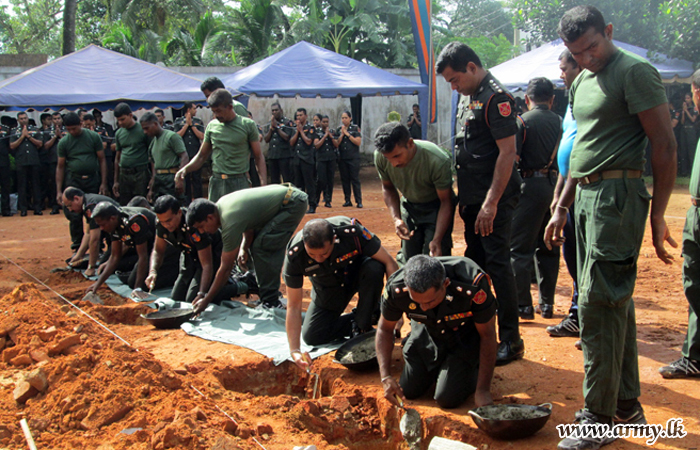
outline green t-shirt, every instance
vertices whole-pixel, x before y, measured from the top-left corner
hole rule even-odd
[[[149,161],[148,156],[149,141],[140,124],[137,122],[130,129],[120,128],[115,132],[116,151],[121,152],[120,167],[132,168],[148,164]]]
[[[65,158],[66,166],[67,170],[76,175],[92,175],[99,171],[99,160],[96,152],[104,151],[101,138],[96,132],[83,128],[79,136],[74,138],[69,132],[58,142],[58,158]]]
[[[175,167],[179,167],[180,163],[180,155],[186,151],[183,139],[176,133],[172,131],[164,129],[160,135],[153,138],[149,147],[149,154],[154,163],[155,170],[164,169],[169,169]]]
[[[234,192],[221,197],[216,204],[221,218],[221,228],[223,247],[224,252],[235,250],[241,244],[243,233],[248,230],[259,230],[271,220],[279,211],[289,187],[277,184],[273,184],[260,187],[252,188]]]
[[[249,162],[251,155],[250,142],[256,142],[260,139],[254,120],[237,115],[233,121],[223,123],[216,119],[212,120],[208,125],[205,131],[204,142],[208,142],[212,147],[212,164],[214,172],[230,175],[246,173],[249,169]]]
[[[691,175],[689,187],[690,193],[694,198],[700,198],[700,157],[695,157],[694,160]],[[696,149],[696,155],[700,155],[700,142],[699,140]]]
[[[573,115],[577,123],[577,133],[570,159],[570,169],[573,178],[579,178],[603,171],[620,169],[643,170],[645,161],[644,155],[648,140],[637,114],[668,102],[658,71],[643,58],[623,50],[618,49],[604,69],[598,73],[593,73],[587,70],[582,71],[573,84],[570,97]]]
[[[232,101],[233,105],[233,108],[237,115],[241,116],[242,117],[248,118],[249,114],[249,112],[245,106],[240,102],[234,100]]]
[[[428,141],[414,140],[417,150],[413,158],[405,167],[397,168],[393,167],[386,157],[378,151],[374,151],[374,161],[381,180],[390,181],[405,198],[412,203],[426,203],[438,199],[437,190],[451,189],[453,182],[451,167],[452,163],[451,158],[441,149],[436,145]]]

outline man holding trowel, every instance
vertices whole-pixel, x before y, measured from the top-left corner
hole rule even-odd
[[[413,257],[388,280],[381,306],[382,314],[377,328],[376,347],[384,395],[392,404],[399,405],[399,399],[413,399],[422,395],[435,383],[434,398],[441,408],[456,408],[471,395],[475,395],[476,407],[493,404],[490,389],[495,364],[497,348],[495,326],[496,301],[491,291],[489,278],[473,261],[463,257],[431,257],[421,254]],[[403,349],[405,363],[399,383],[391,376],[391,356],[394,343],[393,331],[396,323],[404,313],[411,319],[411,334]]]

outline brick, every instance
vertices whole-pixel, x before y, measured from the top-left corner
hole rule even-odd
[[[266,423],[258,423],[256,426],[256,431],[258,436],[262,436],[264,434],[272,434],[273,431],[272,426]]]
[[[10,364],[14,365],[15,366],[24,366],[31,365],[33,362],[32,358],[27,354],[21,354],[10,360]]]
[[[49,356],[52,356],[63,353],[66,350],[72,346],[81,344],[81,340],[79,335],[73,334],[61,340],[53,346],[49,348],[48,352]]]
[[[40,392],[25,380],[18,382],[13,392],[13,396],[16,402],[22,404],[26,403],[26,401],[35,396]]]
[[[235,436],[238,428],[238,425],[234,422],[231,420],[226,420],[223,424],[222,428],[225,432],[230,434]]]
[[[48,386],[48,382],[47,377],[43,369],[39,368],[28,373],[24,379],[40,392],[44,392]]]
[[[46,352],[42,349],[34,349],[36,350],[31,350],[29,354],[32,359],[37,362],[42,362],[51,360],[50,359],[50,358]]]
[[[50,327],[46,329],[40,330],[37,333],[37,335],[42,341],[47,342],[53,340],[57,333],[57,330],[55,326]]]

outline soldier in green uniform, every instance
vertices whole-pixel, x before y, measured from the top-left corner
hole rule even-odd
[[[0,125],[0,204],[2,216],[9,217],[13,215],[11,209],[10,202],[10,198],[12,175],[9,156],[10,152],[9,140],[10,138],[10,129],[4,125]]]
[[[184,168],[180,169],[176,175],[176,183],[182,183],[188,173],[199,170],[211,154],[213,165],[213,172],[209,184],[209,200],[215,201],[227,194],[250,187],[248,176],[251,150],[255,160],[263,184],[266,179],[266,169],[264,159],[260,147],[258,130],[254,122],[246,116],[241,116],[234,111],[231,94],[224,89],[218,89],[208,97],[208,103],[215,117],[207,126],[202,144],[198,153]]]
[[[28,114],[20,111],[17,115],[18,126],[12,131],[10,139],[10,149],[14,154],[17,178],[18,206],[22,217],[26,216],[29,205],[27,197],[27,181],[32,191],[34,215],[42,215],[41,196],[41,186],[40,177],[41,163],[38,150],[43,146],[43,134],[35,127],[29,124]]]
[[[294,149],[295,155],[294,157],[295,161],[293,165],[295,172],[293,176],[295,185],[308,194],[309,208],[308,213],[315,213],[317,205],[316,187],[315,154],[314,141],[317,137],[315,127],[307,122],[307,113],[305,108],[298,108],[296,112],[296,128],[294,133],[290,139],[290,146]]]
[[[554,100],[554,86],[550,80],[542,77],[530,80],[525,98],[528,109],[520,118],[518,139],[520,151],[519,170],[522,178],[521,195],[513,217],[511,244],[511,259],[516,285],[521,319],[534,319],[534,312],[530,287],[532,276],[536,271],[540,297],[539,306],[542,317],[550,319],[553,315],[554,298],[559,270],[559,247],[548,249],[543,242],[544,229],[551,216],[550,209],[558,174],[558,166],[556,160],[557,151],[562,133],[562,118],[550,109]]]
[[[695,156],[689,187],[691,196],[691,206],[687,213],[683,236],[682,252],[684,260],[683,267],[683,282],[685,294],[689,304],[688,331],[681,352],[681,358],[658,370],[664,378],[700,378],[700,296],[698,292],[700,285],[700,268],[697,263],[700,257],[700,157]],[[692,95],[696,107],[700,106],[700,69],[692,75]],[[696,150],[696,155],[700,154],[700,141]]]
[[[333,142],[338,151],[338,168],[341,179],[345,201],[342,207],[352,207],[351,199],[353,194],[358,208],[363,208],[361,186],[359,177],[360,165],[360,158],[361,132],[360,127],[352,123],[352,114],[348,111],[344,111],[341,115],[341,119],[342,125],[336,131]]]
[[[300,335],[306,345],[315,346],[358,335],[371,330],[378,317],[381,295],[384,284],[384,274],[388,277],[398,269],[397,263],[382,245],[380,239],[368,230],[357,220],[342,216],[325,219],[316,219],[308,222],[288,244],[283,273],[288,298],[287,319],[287,335],[292,357],[303,370],[307,367],[300,349]],[[307,275],[312,283],[311,301],[302,324],[303,279]],[[357,306],[351,313],[343,314],[350,301],[357,292]]]
[[[173,131],[161,128],[157,118],[154,113],[146,112],[139,121],[147,137],[151,139],[149,147],[149,155],[152,166],[152,177],[149,183],[148,201],[152,203],[162,195],[172,195],[182,198],[183,189],[178,189],[175,185],[175,174],[190,161],[182,138]]]
[[[497,358],[497,365],[507,364],[524,356],[524,344],[520,336],[517,296],[511,265],[510,246],[513,211],[520,195],[521,179],[515,167],[517,120],[513,109],[514,99],[482,65],[478,55],[465,44],[454,42],[445,46],[438,59],[436,70],[460,94],[470,96],[465,125],[464,145],[456,155],[456,163],[459,201],[459,211],[465,226],[466,256],[473,260],[491,276],[498,301],[498,331],[500,340]]]
[[[640,388],[637,352],[635,310],[632,298],[637,272],[637,261],[645,229],[646,216],[650,209],[652,240],[658,257],[669,265],[673,258],[663,246],[666,240],[674,246],[664,219],[665,210],[674,185],[676,168],[676,147],[665,91],[658,71],[646,59],[617,48],[613,42],[613,25],[606,23],[600,11],[591,6],[578,6],[566,12],[559,23],[558,33],[577,62],[583,69],[572,85],[570,94],[573,116],[577,122],[577,133],[570,161],[570,178],[579,183],[567,182],[546,231],[545,242],[559,244],[568,208],[575,198],[575,216],[577,235],[579,299],[579,316],[585,375],[583,385],[584,408],[576,421],[585,424],[644,424],[646,420],[639,400]],[[615,440],[606,436],[602,438],[571,436],[559,442],[559,449],[596,449]],[[645,148],[650,142],[653,172],[653,201],[647,190],[642,176]]]
[[[120,205],[126,205],[135,196],[146,196],[148,192],[148,184],[150,180],[148,162],[148,149],[150,141],[143,131],[141,125],[136,121],[128,104],[120,103],[114,108],[114,114],[120,127],[115,134],[116,151],[115,155],[113,192],[115,197],[119,199]]]
[[[396,397],[417,399],[435,384],[434,398],[442,409],[459,407],[472,393],[477,407],[492,404],[490,389],[496,358],[495,312],[497,307],[487,275],[472,261],[463,257],[432,257],[425,255],[415,255],[387,281],[376,338],[376,347],[382,385],[386,399],[396,405]],[[405,314],[411,319],[411,333],[403,349],[404,366],[398,384],[391,374],[394,324]]]
[[[64,191],[62,195],[62,203],[67,210],[74,214],[84,218],[88,231],[87,233],[83,233],[80,245],[75,254],[68,263],[69,266],[78,266],[82,261],[85,254],[88,253],[89,259],[87,268],[84,272],[86,276],[91,276],[95,275],[98,260],[102,245],[101,243],[103,236],[99,227],[92,216],[92,212],[98,203],[105,202],[111,203],[118,207],[117,202],[111,198],[100,194],[87,193],[76,187],[69,186]],[[105,233],[104,238],[108,237]]]
[[[223,248],[221,265],[209,290],[202,296],[198,296],[194,303],[196,312],[201,312],[211,302],[226,283],[236,262],[242,267],[246,266],[250,254],[255,264],[257,281],[259,286],[261,305],[272,308],[283,306],[279,299],[280,275],[284,260],[285,247],[305,213],[308,203],[306,194],[292,186],[274,184],[235,192],[223,197],[216,203],[203,199],[194,200],[187,209],[187,225],[196,228],[199,232],[212,234],[221,229]]]
[[[404,261],[417,254],[423,253],[435,256],[450,256],[452,244],[451,234],[454,212],[454,194],[452,186],[451,158],[437,146],[427,141],[415,140],[410,137],[409,130],[400,122],[390,122],[379,127],[375,134],[375,145],[377,149],[374,154],[375,165],[382,183],[383,196],[392,218],[397,236],[401,239],[401,244]]]
[[[224,84],[219,78],[215,77],[210,77],[205,80],[201,83],[200,89],[207,99],[209,98],[212,93],[218,89],[226,89]],[[240,96],[242,94],[234,92],[229,91],[230,94],[232,94],[232,105],[234,110],[236,114],[246,118],[250,117],[249,116],[249,111],[242,103],[237,101],[233,99],[233,95],[236,94]]]
[[[316,149],[317,173],[318,182],[316,191],[317,195],[317,199],[316,204],[320,203],[320,197],[323,193],[324,206],[328,208],[332,207],[332,196],[334,184],[337,156],[337,151],[333,144],[332,131],[329,126],[329,119],[327,115],[323,115],[321,119],[321,126],[314,141],[314,146]]]
[[[57,202],[62,205],[63,186],[70,186],[78,188],[87,193],[107,195],[107,170],[101,138],[95,132],[83,127],[78,115],[70,111],[63,119],[67,133],[59,140],[57,151],[58,159],[55,178],[56,180]],[[77,250],[81,244],[83,236],[83,227],[80,215],[71,212],[64,205],[64,214],[69,221],[69,226],[73,250]]]
[[[174,125],[174,131],[181,136],[184,142],[187,153],[190,160],[195,157],[201,145],[204,135],[204,128],[203,123],[200,119],[196,117],[197,109],[197,105],[192,102],[185,102],[183,108],[185,115],[175,120]],[[187,203],[196,198],[202,197],[202,190],[201,169],[189,173],[185,179],[185,196]]]
[[[111,241],[109,258],[95,283],[88,288],[86,292],[95,292],[118,267],[122,257],[123,245],[135,248],[138,255],[138,260],[134,266],[128,279],[128,285],[133,289],[147,290],[145,283],[149,267],[149,258],[155,239],[156,215],[149,209],[138,207],[120,207],[108,202],[100,202],[93,210],[92,217],[101,230],[109,234]],[[156,289],[172,286],[178,276],[177,265],[177,257],[171,257],[168,264],[163,264],[157,271],[157,282],[151,288]]]
[[[208,291],[214,276],[220,265],[222,246],[221,234],[219,230],[213,234],[202,234],[186,224],[186,208],[182,207],[176,198],[167,194],[158,198],[154,205],[154,211],[158,218],[154,248],[151,254],[149,274],[145,281],[148,287],[155,286],[158,272],[164,263],[169,264],[173,251],[180,254],[179,272],[172,291],[170,298],[176,301],[193,302],[199,293]],[[213,300],[215,303],[248,293],[249,285],[238,280],[223,287]],[[257,290],[253,276],[247,278],[252,280],[252,289]]]
[[[268,161],[268,171],[270,175],[271,183],[292,182],[291,162],[293,157],[292,149],[289,143],[291,137],[295,131],[295,123],[283,115],[282,108],[278,102],[274,102],[271,106],[271,115],[270,124],[264,136],[265,142],[269,144],[267,159]]]
[[[422,139],[422,125],[421,121],[420,108],[418,104],[414,104],[412,107],[413,113],[409,115],[406,126],[407,126],[410,132],[411,138],[416,139]]]

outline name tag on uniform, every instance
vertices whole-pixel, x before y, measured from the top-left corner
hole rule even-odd
[[[419,314],[409,313],[407,314],[409,318],[423,320],[427,320],[427,315]]]
[[[309,272],[317,269],[321,266],[319,264],[315,264],[315,265],[310,266],[305,269],[305,272]]]

